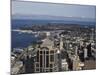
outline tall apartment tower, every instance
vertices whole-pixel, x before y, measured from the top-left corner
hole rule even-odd
[[[72,59],[73,64],[72,62],[73,66],[73,70],[76,71],[80,69],[79,63],[79,59],[78,56],[74,56]]]
[[[92,43],[94,39],[94,31],[93,33],[94,29],[91,29],[90,39],[90,43]]]
[[[41,47],[37,48],[37,53],[36,60],[34,64],[34,72],[38,73],[39,72],[54,72],[58,71],[57,58],[57,48],[54,47],[54,42],[47,37],[47,38],[43,40],[43,43],[39,46]]]
[[[60,40],[60,50],[64,49],[63,48],[63,38],[62,40],[63,36],[64,35],[61,35]]]
[[[84,59],[87,58],[88,54],[87,56],[87,48],[84,48]]]
[[[78,51],[78,47],[76,45],[75,50],[75,54],[77,57],[78,53],[77,55]]]

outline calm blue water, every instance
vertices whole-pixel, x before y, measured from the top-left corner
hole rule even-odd
[[[12,39],[11,37],[12,48],[18,48],[16,47],[22,48],[26,47],[31,44],[37,42],[35,41],[39,40],[39,38],[35,38],[33,34],[24,33],[20,34],[19,32],[13,32],[12,30]],[[74,24],[88,25],[95,25],[95,22],[74,22],[68,21],[70,22],[63,21],[59,22],[61,21],[55,21],[49,20],[45,21],[41,20],[12,20],[12,29],[18,29],[20,27],[26,26],[30,26],[34,24],[44,24],[52,22],[60,23],[64,22],[62,23],[66,23],[71,24],[69,23]]]
[[[33,34],[21,33],[12,31],[12,43],[11,41],[12,45],[12,48],[18,48],[16,47],[22,48],[26,47],[31,44],[37,42],[35,41],[39,39],[35,37],[34,36]]]
[[[95,25],[97,23],[93,22],[89,22],[75,21],[69,21],[55,20],[12,20],[12,29],[18,29],[20,27],[26,26],[30,26],[34,24],[41,24],[42,26],[42,24],[55,23],[63,23],[70,24],[74,24],[87,25]]]

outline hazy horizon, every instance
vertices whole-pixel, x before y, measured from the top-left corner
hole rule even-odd
[[[55,18],[53,17],[60,19],[58,18],[62,18],[62,20],[68,18],[75,18],[90,19],[95,20],[96,18],[96,6],[86,5],[78,5],[72,4],[74,5],[70,4],[61,4],[47,3],[37,2],[33,2],[17,1],[12,1],[12,18],[24,18],[28,19],[26,18],[32,18],[32,16],[34,20],[36,18],[40,19],[38,18],[42,19],[40,18],[46,19],[50,19]]]

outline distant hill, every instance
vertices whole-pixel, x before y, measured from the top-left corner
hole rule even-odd
[[[36,20],[56,20],[69,21],[84,21],[87,22],[85,21],[89,22],[87,21],[91,22],[95,22],[95,19],[91,18],[79,17],[70,17],[58,16],[44,15],[28,15],[16,14],[17,15],[12,15],[12,19],[23,19],[27,20],[25,19]]]

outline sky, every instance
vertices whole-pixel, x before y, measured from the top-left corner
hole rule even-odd
[[[72,17],[77,17],[86,18],[90,18],[95,19],[96,17],[96,6],[84,5],[76,5],[66,4],[62,4],[48,3],[35,2],[31,2],[19,1],[12,1],[12,14],[13,16],[18,15],[31,15],[29,16],[34,15],[46,15],[57,16]]]

